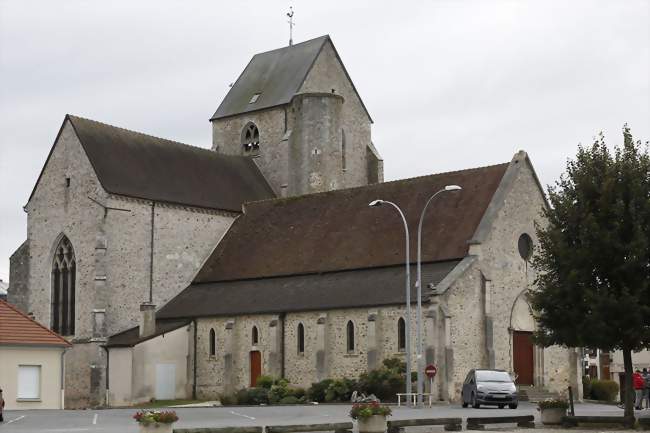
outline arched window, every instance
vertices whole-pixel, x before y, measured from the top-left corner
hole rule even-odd
[[[354,352],[355,348],[355,334],[354,325],[352,321],[348,321],[347,326],[347,351],[350,352]]]
[[[73,248],[68,238],[63,235],[55,251],[52,267],[51,326],[52,330],[62,335],[74,335],[75,331],[75,295],[76,273],[76,262]]]
[[[257,345],[259,342],[259,337],[258,328],[255,326],[253,326],[252,331],[252,345]]]
[[[259,151],[260,140],[259,131],[257,127],[254,123],[250,122],[242,129],[241,141],[243,149],[245,154],[255,153],[255,152]]]
[[[403,318],[399,318],[398,323],[398,351],[403,352],[401,351],[405,351],[406,335],[406,328],[405,321]]]
[[[209,354],[213,357],[216,353],[216,338],[214,329],[210,329],[209,338]]]
[[[304,352],[305,348],[304,333],[304,327],[302,323],[298,323],[297,334],[297,349],[299,354],[305,353]]]

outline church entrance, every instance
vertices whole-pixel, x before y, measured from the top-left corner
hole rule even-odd
[[[533,372],[534,360],[532,336],[533,332],[521,331],[513,331],[513,365],[514,371],[517,376],[516,383],[519,385],[534,385],[534,377]]]
[[[255,387],[257,383],[257,380],[261,374],[261,353],[258,351],[250,351],[250,387]]]

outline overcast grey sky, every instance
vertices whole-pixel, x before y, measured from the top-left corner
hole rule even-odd
[[[289,37],[285,14],[290,4],[296,10],[295,42],[329,33],[374,120],[373,141],[384,157],[386,180],[505,162],[519,149],[528,151],[544,185],[553,182],[563,170],[566,159],[575,154],[578,143],[588,144],[602,130],[611,144],[622,142],[621,126],[628,121],[636,138],[650,139],[650,27],[649,0],[571,1],[528,0],[508,1],[295,1],[44,1],[0,1],[0,279],[9,277],[9,256],[26,237],[26,215],[22,211],[66,112],[207,148],[211,141],[208,119],[253,54],[286,45]]]

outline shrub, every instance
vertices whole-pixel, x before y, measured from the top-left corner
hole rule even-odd
[[[283,398],[279,401],[279,404],[298,404],[302,402],[301,399],[298,398],[290,395]]]
[[[307,398],[311,401],[318,402],[320,403],[325,402],[325,396],[328,386],[334,381],[331,379],[326,379],[319,382],[313,383],[307,392]]]
[[[238,400],[236,395],[234,394],[223,394],[219,396],[219,400],[222,405],[225,406],[229,406],[238,404]]]
[[[382,367],[360,375],[358,383],[358,391],[362,392],[369,395],[373,394],[383,401],[394,401],[396,398],[396,394],[403,391],[405,387],[404,375],[405,375],[406,366],[404,362],[397,358],[390,358],[383,361]]]
[[[566,400],[560,399],[548,399],[539,402],[537,406],[541,409],[549,409],[556,408],[568,410],[569,404]]]
[[[304,388],[296,387],[289,387],[288,390],[287,396],[291,396],[295,397],[299,399],[304,399],[306,396],[306,392]]]
[[[331,382],[328,387],[325,394],[325,402],[349,402],[351,397],[352,392],[355,390],[357,383],[353,380],[344,378],[342,379],[337,379]]]
[[[583,395],[585,399],[590,399],[591,397],[592,391],[591,380],[590,376],[586,375],[585,374],[582,378],[583,391]]]
[[[351,410],[349,414],[351,418],[356,420],[360,419],[364,419],[368,418],[373,415],[377,415],[390,416],[392,412],[389,406],[379,404],[379,402],[372,402],[370,403],[358,403],[353,405]]]
[[[619,391],[619,386],[616,381],[608,380],[592,380],[591,383],[591,395],[593,399],[604,401],[614,401]]]
[[[247,389],[242,389],[237,392],[237,403],[239,404],[250,405],[269,404],[269,391],[263,388],[249,388]]]
[[[271,386],[270,390],[268,391],[268,395],[269,403],[274,404],[278,403],[281,400],[289,395],[289,387],[285,384],[277,384]]]
[[[262,375],[257,378],[256,384],[257,382],[257,387],[261,388],[270,389],[272,385],[276,384],[277,378],[274,378],[276,377],[266,375]]]

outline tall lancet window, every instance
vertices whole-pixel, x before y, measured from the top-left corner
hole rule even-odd
[[[64,235],[58,245],[55,251],[52,268],[52,295],[51,299],[52,305],[51,323],[52,330],[62,335],[74,335],[75,331],[75,299],[76,265],[74,250],[68,238]]]

